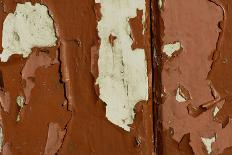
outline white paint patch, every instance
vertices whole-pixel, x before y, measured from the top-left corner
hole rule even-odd
[[[22,96],[17,96],[16,100],[16,104],[17,103],[19,107],[23,108],[25,101],[24,97]]]
[[[208,154],[210,154],[212,151],[212,142],[213,144],[216,140],[215,136],[211,138],[205,138],[201,137],[201,139],[206,148]]]
[[[160,9],[162,8],[163,2],[162,0],[158,0],[158,5]]]
[[[181,90],[180,88],[177,88],[176,95],[176,101],[181,102],[185,102],[186,100],[184,97],[183,95],[182,97]]]
[[[25,100],[23,96],[17,96],[16,101],[17,104],[20,108],[20,110],[17,116],[16,121],[19,122],[21,118],[20,113],[21,115],[21,111],[25,103]]]
[[[220,109],[216,106],[213,112],[213,116],[215,117],[219,111]]]
[[[177,43],[169,44],[164,45],[163,50],[164,53],[169,57],[171,57],[174,52],[180,50],[181,46],[181,43],[179,42],[175,42]]]
[[[106,110],[106,117],[113,123],[121,127],[126,131],[130,131],[130,127],[128,125],[133,123],[134,115],[135,115],[134,110],[135,105],[140,101],[144,100],[148,100],[148,87],[147,66],[146,62],[145,53],[143,49],[132,50],[131,47],[133,41],[130,37],[131,30],[128,22],[130,18],[136,17],[136,10],[143,10],[143,14],[145,14],[145,0],[95,0],[96,2],[101,4],[101,8],[102,18],[98,25],[98,34],[101,39],[101,43],[99,51],[99,61],[98,59],[99,76],[97,80],[97,84],[99,84],[100,92],[100,99],[104,101],[107,105]],[[109,42],[109,38],[110,34],[118,38],[114,41],[114,45],[113,48]]]
[[[47,7],[43,5],[37,3],[33,6],[29,1],[24,4],[17,4],[16,9],[14,13],[9,13],[6,18],[3,24],[2,41],[3,52],[0,56],[2,62],[6,62],[11,55],[16,54],[21,54],[26,57],[30,54],[33,47],[50,47],[56,45],[56,40],[57,40],[55,32],[52,18],[49,16]]]

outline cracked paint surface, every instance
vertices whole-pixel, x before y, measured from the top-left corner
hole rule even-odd
[[[127,116],[133,116],[125,122],[121,122],[121,127],[131,132],[126,132],[109,122],[105,116],[105,111],[109,105],[105,106],[98,98],[100,85],[94,85],[95,79],[100,76],[104,81],[104,77],[97,61],[102,58],[100,54],[102,44],[107,44],[107,51],[102,51],[110,55],[107,61],[108,67],[114,65],[113,80],[117,79],[127,82],[135,77],[129,78],[125,74],[130,69],[125,67],[135,63],[129,59],[131,55],[143,55],[136,62],[142,69],[145,81],[135,80],[144,84],[153,76],[149,68],[144,72],[151,63],[144,47],[146,42],[141,38],[145,37],[145,30],[147,15],[145,11],[149,10],[149,1],[142,1],[135,2],[125,1],[116,2],[99,0],[97,4],[89,0],[71,0],[64,5],[63,0],[33,0],[32,7],[37,2],[47,10],[53,19],[57,35],[54,42],[54,47],[36,46],[40,48],[32,48],[32,43],[24,49],[27,54],[17,55],[11,55],[6,63],[0,63],[0,78],[1,124],[4,131],[3,154],[35,154],[43,152],[47,154],[109,154],[131,154],[135,155],[144,154],[151,154],[153,142],[149,138],[153,136],[148,129],[153,127],[146,124],[153,114],[145,108],[150,108],[146,102],[136,104],[139,100],[148,100],[148,92],[142,91],[137,94],[130,94],[131,103],[129,113],[125,112]],[[204,154],[210,153],[222,154],[231,150],[231,110],[230,105],[231,101],[230,94],[231,89],[230,42],[226,43],[230,35],[230,26],[222,26],[223,10],[226,18],[224,25],[230,23],[229,15],[231,2],[218,0],[212,1],[205,0],[197,1],[190,0],[187,4],[184,0],[171,1],[167,0],[162,2],[161,14],[165,27],[163,39],[165,45],[179,41],[183,46],[183,50],[175,55],[176,50],[171,49],[170,59],[164,58],[164,66],[162,72],[162,79],[165,92],[162,108],[164,112],[162,116],[164,147],[167,154]],[[13,13],[17,5],[15,0],[4,0],[0,8],[2,23],[9,13]],[[106,26],[102,31],[114,27],[115,23],[120,22],[114,29],[121,28],[120,23],[126,27],[119,32],[112,29],[105,35],[96,30],[100,24],[108,16],[114,16],[114,18],[108,18]],[[215,141],[206,148],[201,138],[207,138],[215,136]],[[131,7],[124,8],[114,5],[117,10],[110,9],[112,5],[103,5],[108,3],[121,4]],[[25,96],[25,104],[15,102],[18,96]],[[182,83],[188,92],[176,92]],[[180,95],[185,102],[179,104],[176,95]],[[121,81],[120,88],[128,93]],[[103,97],[108,95],[106,91],[106,95],[102,97],[105,102],[112,102]],[[20,112],[20,122],[15,121]],[[13,36],[13,40],[18,40],[17,34]],[[120,60],[126,59],[124,67]],[[122,11],[132,8],[130,13]],[[26,59],[21,57],[31,53]],[[223,33],[218,38],[221,28]],[[117,74],[123,69],[123,74]],[[128,50],[119,52],[123,48]],[[17,0],[17,2],[23,3],[24,1]],[[107,9],[110,13],[106,15]],[[114,92],[109,95],[118,94]],[[124,100],[128,97],[118,99]],[[118,105],[125,103],[121,101]],[[138,8],[137,3],[141,4]],[[108,72],[104,75],[109,76]]]
[[[218,154],[218,150],[210,149],[203,144],[201,137],[212,137],[223,129],[223,125],[214,118],[213,114],[215,105],[216,107],[222,99],[217,97],[217,89],[216,91],[212,88],[210,80],[207,79],[213,63],[212,56],[217,48],[219,34],[221,30],[218,26],[223,19],[223,10],[219,5],[207,0],[192,0],[187,2],[183,0],[173,1],[169,0],[165,0],[161,13],[161,17],[164,24],[163,29],[164,33],[162,37],[164,47],[165,46],[178,40],[183,47],[182,51],[170,59],[162,59],[163,67],[161,75],[162,81],[162,85],[165,90],[166,95],[162,105],[162,119],[163,135],[166,139],[165,132],[166,131],[171,134],[169,142],[164,144],[164,148],[170,147],[164,151],[168,154],[180,154],[190,150],[186,147],[181,150],[174,146],[182,142],[182,138],[187,134],[189,134],[189,141],[184,144],[192,148],[191,154],[203,155],[212,152]],[[179,104],[177,99],[176,101],[176,91],[180,84],[184,86],[191,96],[192,97],[188,100]],[[171,46],[165,53],[170,57],[179,47],[175,48]],[[172,153],[171,148],[176,151],[176,153]],[[216,137],[215,142],[216,143],[218,139]]]
[[[49,154],[56,154],[60,148],[64,138],[55,140],[51,140],[53,135],[49,132],[58,125],[61,128],[65,128],[70,119],[70,114],[67,110],[67,105],[63,105],[66,99],[65,98],[64,86],[62,82],[60,82],[60,72],[59,74],[60,62],[58,59],[59,55],[59,45],[56,45],[57,38],[55,33],[53,20],[48,13],[48,8],[44,5],[37,3],[21,3],[21,4],[8,1],[10,3],[4,3],[4,9],[8,7],[15,7],[15,13],[5,12],[0,15],[6,14],[6,21],[2,18],[2,22],[4,20],[3,31],[3,51],[0,59],[6,63],[0,63],[1,81],[1,100],[2,110],[1,114],[2,120],[2,127],[4,130],[3,154],[16,154],[20,152],[24,154],[36,154],[39,152],[45,152]],[[48,128],[49,122],[56,122],[53,128],[52,127]],[[18,36],[14,37],[16,32]],[[21,58],[29,56],[26,59]],[[46,140],[48,141],[45,148]],[[54,144],[51,147],[50,143]],[[22,56],[16,54],[21,54]]]
[[[99,43],[97,24],[101,17],[101,13],[96,11],[101,10],[101,5],[97,6],[92,0],[71,0],[64,5],[64,1],[60,0],[33,0],[27,3],[23,0],[4,0],[0,5],[0,19],[2,23],[2,29],[6,30],[10,30],[9,36],[18,26],[15,21],[23,22],[24,26],[30,26],[30,23],[36,24],[30,28],[38,28],[40,32],[33,38],[31,34],[34,30],[27,29],[26,38],[24,33],[20,36],[15,33],[8,39],[13,39],[9,42],[11,49],[3,45],[0,66],[0,86],[2,94],[1,101],[1,123],[4,131],[3,154],[41,154],[99,154],[103,155],[111,152],[114,154],[151,154],[153,146],[152,143],[152,103],[150,98],[149,103],[141,101],[136,107],[131,108],[136,115],[133,119],[130,133],[126,132],[109,122],[105,116],[105,108],[104,104],[98,97],[97,92],[98,88],[95,85],[93,78],[98,78],[98,47],[90,49]],[[145,71],[151,71],[151,66],[147,68],[146,60],[150,61],[149,50],[149,17],[147,16],[145,21],[145,7],[149,8],[149,1],[145,6],[145,2],[141,1],[143,5],[138,11],[135,5],[132,12],[133,16],[128,16],[125,22],[127,26],[129,42],[125,47],[130,48],[130,52],[141,53],[144,63]],[[107,41],[111,40],[111,46],[117,47],[117,39],[112,32],[112,37],[107,36]],[[41,15],[47,23],[43,25],[42,19],[37,22],[37,18]],[[40,28],[46,26],[49,28],[44,30],[46,34]],[[47,44],[43,44],[39,41],[46,41]],[[43,40],[34,41],[38,37]],[[5,100],[8,93],[9,100]],[[151,73],[149,73],[149,79],[151,79]],[[7,21],[8,17],[13,20]],[[25,8],[29,11],[25,13]],[[36,19],[31,17],[36,15]],[[27,18],[31,22],[26,22]],[[22,14],[18,13],[22,10]],[[9,24],[10,28],[6,28]],[[27,38],[31,38],[26,42]],[[100,145],[104,143],[108,145]],[[95,54],[90,52],[95,51]]]

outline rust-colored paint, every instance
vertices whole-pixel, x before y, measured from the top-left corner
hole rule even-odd
[[[0,63],[0,85],[1,111],[0,124],[3,129],[4,140],[1,153],[5,155],[32,154],[43,154],[84,155],[88,154],[99,155],[151,155],[155,153],[159,155],[190,155],[195,154],[200,155],[207,154],[207,149],[200,138],[210,138],[216,135],[216,141],[210,145],[214,154],[228,155],[232,153],[232,144],[230,138],[232,128],[230,119],[231,115],[231,93],[232,89],[231,76],[231,35],[230,27],[232,26],[231,13],[232,2],[224,0],[176,0],[163,0],[161,9],[158,5],[158,0],[146,0],[145,24],[142,23],[143,12],[139,9],[135,18],[128,19],[131,31],[132,49],[145,49],[149,90],[149,100],[137,103],[135,110],[136,115],[130,132],[125,131],[121,128],[109,122],[105,115],[105,103],[99,99],[99,86],[95,83],[98,76],[98,52],[101,41],[98,35],[97,24],[102,18],[100,3],[95,4],[94,0],[69,0],[68,2],[60,0],[30,0],[33,4],[40,3],[48,7],[49,13],[53,19],[58,40],[55,47],[45,48],[33,48],[28,59],[18,55],[14,55],[5,63]],[[0,5],[0,22],[3,22],[8,13],[14,12],[17,3],[23,3],[28,0],[3,0]],[[168,57],[163,51],[164,45],[180,42],[182,48]],[[185,101],[177,103],[176,98],[177,88],[181,88],[181,95],[185,97]],[[24,97],[26,103],[22,106],[18,106],[16,100],[18,96]],[[116,38],[112,33],[108,40],[113,48]],[[216,107],[218,108],[216,115],[213,114]]]

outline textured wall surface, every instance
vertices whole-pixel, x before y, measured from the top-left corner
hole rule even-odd
[[[231,11],[232,3],[228,0],[0,0],[0,34],[1,38],[0,73],[0,154],[7,155],[53,155],[57,154],[68,155],[194,155],[232,155],[232,126],[231,121],[232,107],[231,103],[232,85],[231,78],[232,52],[232,24]]]
[[[157,131],[157,138],[162,139],[161,143],[157,145],[161,154],[191,155],[192,154],[200,155],[209,154],[217,155],[222,154],[231,154],[232,140],[228,137],[231,137],[232,126],[230,121],[231,113],[231,75],[230,71],[231,67],[231,30],[230,12],[232,5],[231,1],[221,0],[178,0],[174,1],[170,0],[163,0],[160,6],[158,18],[160,22],[155,26],[159,27],[159,39],[155,44],[158,49],[156,61],[160,64],[159,69],[155,70],[159,73],[156,79],[160,81],[159,90],[160,97],[158,109],[159,117],[156,122],[161,122]]]
[[[68,155],[106,155],[110,154],[121,155],[131,155],[151,154],[154,150],[153,140],[152,85],[152,73],[150,31],[150,0],[140,0],[135,2],[131,0],[110,1],[100,0],[33,0],[29,1],[23,0],[3,0],[0,4],[0,30],[1,39],[0,86],[1,118],[0,143],[1,153],[5,155],[31,154],[36,155],[42,154],[49,155],[61,154]]]

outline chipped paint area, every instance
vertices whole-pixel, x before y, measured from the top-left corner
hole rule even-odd
[[[22,108],[23,108],[25,101],[24,97],[22,96],[17,96],[16,101],[17,105]]]
[[[25,103],[25,100],[23,96],[18,96],[16,97],[16,101],[17,105],[21,108],[20,109],[17,116],[16,121],[19,122],[21,118],[21,114],[20,116],[21,112],[21,111]]]
[[[201,139],[203,143],[204,144],[208,154],[210,154],[212,151],[212,142],[213,144],[216,140],[215,136],[211,138],[205,138],[201,137]]]
[[[216,106],[214,109],[213,114],[214,118],[216,116],[220,109]]]
[[[177,43],[169,44],[164,45],[163,50],[164,53],[169,57],[171,57],[173,54],[175,52],[179,50],[180,50],[181,46],[181,43],[179,42],[175,42]]]
[[[2,40],[2,44],[3,50],[0,56],[2,62],[6,62],[12,54],[20,54],[24,56],[22,57],[27,57],[31,52],[32,47],[50,47],[56,45],[56,40],[57,40],[55,32],[52,18],[49,16],[47,7],[43,5],[37,3],[33,5],[29,2],[23,4],[17,4],[16,9],[14,13],[9,13],[6,18],[3,24]]]
[[[177,88],[176,95],[176,101],[179,102],[185,102],[186,100],[184,96],[182,95],[181,90],[180,88]]]
[[[121,127],[126,131],[130,131],[130,127],[128,125],[133,123],[134,115],[134,106],[140,101],[144,100],[148,100],[148,87],[147,66],[144,49],[138,49],[132,50],[131,47],[133,41],[130,37],[131,31],[129,23],[129,19],[136,17],[136,10],[143,10],[143,15],[145,15],[145,4],[145,0],[116,0],[118,1],[110,0],[95,0],[95,2],[101,4],[101,11],[102,17],[98,24],[98,34],[101,40],[101,43],[99,51],[99,61],[98,59],[99,76],[97,79],[97,84],[99,84],[100,94],[100,99],[104,101],[107,105],[106,110],[106,117],[113,123]],[[114,46],[112,47],[109,41],[109,37],[111,34],[117,38],[114,41]],[[142,18],[144,24],[145,16]]]
[[[163,1],[162,0],[158,0],[158,5],[160,9],[161,9],[163,5]]]

